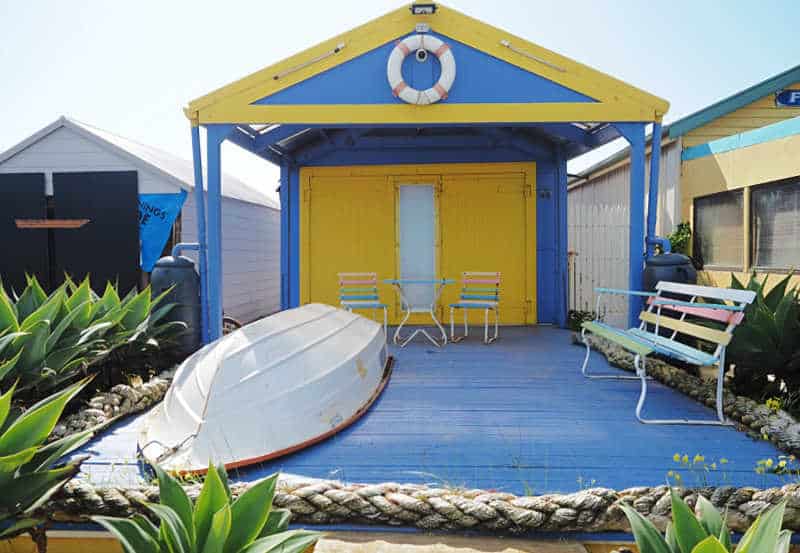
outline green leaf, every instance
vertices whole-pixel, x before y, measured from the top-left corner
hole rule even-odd
[[[676,539],[674,527],[671,521],[667,523],[665,534],[665,540],[669,548],[672,553],[680,553],[680,548]]]
[[[117,538],[126,553],[159,553],[159,547],[158,543],[141,525],[130,519],[94,516],[90,519],[102,526]]]
[[[262,529],[259,537],[265,537],[282,532],[286,531],[291,520],[292,515],[290,510],[286,509],[273,509],[269,514],[267,521]],[[678,553],[676,549],[675,553]]]
[[[47,296],[35,277],[28,277],[26,288],[16,303],[17,317],[17,321],[23,321],[40,306],[47,300]]]
[[[69,480],[79,471],[79,464],[73,463],[58,468],[21,475],[4,484],[3,492],[0,496],[0,509],[9,512],[32,512],[45,502]]]
[[[19,331],[19,326],[15,310],[10,300],[5,293],[0,293],[0,330],[9,328],[14,332]]]
[[[0,353],[2,353],[16,338],[29,335],[25,332],[15,332],[17,331],[4,334],[0,338]]]
[[[31,447],[21,451],[5,456],[0,457],[0,474],[5,473],[14,473],[18,468],[32,459],[36,453],[37,449],[36,447]]]
[[[52,324],[62,307],[64,299],[64,290],[62,288],[58,290],[32,313],[22,320],[19,330],[26,331],[41,322],[46,321]]]
[[[697,509],[699,512],[698,520],[710,537],[711,536],[720,536],[723,525],[723,520],[721,515],[719,512],[710,501],[701,495],[698,495],[697,500]]]
[[[11,387],[6,393],[0,396],[0,429],[2,429],[5,423],[11,408],[12,400],[14,392],[16,387],[16,383],[11,386]]]
[[[319,540],[320,536],[318,533],[304,530],[294,530],[259,539],[255,541],[237,553],[265,553],[269,552],[292,553],[304,553]],[[641,551],[651,553],[651,550],[640,550]]]
[[[218,474],[223,485],[229,502],[232,501],[232,494],[230,489],[228,475],[224,465],[224,463],[219,463],[216,468],[217,474]]]
[[[731,288],[737,290],[743,290],[745,289],[744,285],[740,282],[734,273],[730,273],[731,279]]]
[[[100,318],[113,309],[119,308],[121,303],[118,295],[111,283],[107,283],[105,290],[102,296],[93,306],[91,320],[95,321]]]
[[[232,518],[230,505],[226,502],[222,508],[213,515],[208,534],[202,549],[197,549],[202,553],[223,553],[225,544],[231,529],[231,522]]]
[[[232,530],[225,547],[225,553],[237,553],[243,548],[253,542],[260,533],[267,520],[271,508],[277,482],[278,474],[273,474],[253,486],[241,495],[232,505]]]
[[[14,422],[0,437],[0,455],[7,455],[34,446],[41,445],[52,431],[66,405],[91,379],[86,378],[69,387],[38,402],[18,418]]]
[[[151,294],[150,286],[148,286],[128,302],[124,304],[125,314],[120,323],[122,327],[129,330],[137,327],[150,314]]]
[[[734,551],[737,553],[754,553],[771,552],[775,551],[778,541],[778,537],[781,529],[785,507],[785,502],[782,502],[774,507],[760,514],[742,538]]]
[[[19,350],[12,358],[2,362],[0,362],[0,381],[8,375],[15,367],[22,355],[23,350]]]
[[[789,553],[791,547],[791,543],[792,533],[790,530],[783,530],[779,533],[778,542],[774,553]]]
[[[731,537],[731,533],[724,519],[723,524],[718,537],[721,543],[725,546],[726,550],[730,552],[733,551],[732,541]]]
[[[189,540],[188,530],[185,527],[179,515],[171,508],[167,506],[153,503],[144,504],[160,519],[161,523],[160,532],[169,550],[173,553],[190,553],[192,549]]]
[[[213,518],[218,511],[225,505],[229,503],[230,499],[220,474],[214,466],[210,464],[203,486],[195,504],[194,511],[193,520],[196,533],[196,540],[197,550],[200,551],[204,550],[206,540],[211,527],[213,523]]]
[[[46,354],[48,354],[54,350],[64,332],[65,332],[77,317],[81,315],[80,309],[85,306],[86,307],[90,306],[87,301],[86,303],[81,305],[76,309],[68,312],[66,316],[63,317],[47,339],[45,347]]]
[[[667,543],[653,524],[632,507],[622,502],[620,505],[628,520],[638,548],[640,552],[647,553],[671,553],[670,549]]]
[[[691,553],[696,545],[708,537],[708,533],[703,527],[683,500],[678,495],[672,487],[670,490],[673,522],[675,529],[675,536],[682,553]]]
[[[66,455],[86,444],[94,436],[94,429],[89,429],[84,431],[68,435],[62,438],[49,443],[42,447],[38,448],[36,454],[31,461],[21,468],[21,473],[32,472],[38,470],[45,470],[54,464]]]
[[[728,553],[724,546],[714,535],[707,537],[696,545],[690,553]]]
[[[771,289],[764,298],[764,302],[771,311],[776,311],[779,303],[786,295],[786,289],[793,274],[790,273]],[[766,284],[766,278],[764,283]]]
[[[18,361],[22,370],[29,370],[43,368],[45,357],[46,340],[49,335],[50,328],[50,324],[48,320],[43,320],[36,323],[32,326],[26,329],[27,335],[16,338],[11,344],[15,351],[22,351],[22,355]]]
[[[195,528],[193,522],[193,506],[191,501],[180,484],[165,471],[157,465],[153,465],[158,478],[159,484],[159,497],[161,504],[168,506],[179,516],[187,532],[189,544],[194,545],[195,541]]]

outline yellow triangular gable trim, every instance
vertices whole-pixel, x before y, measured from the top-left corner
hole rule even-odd
[[[186,110],[189,117],[203,123],[397,123],[418,121],[427,123],[544,121],[652,121],[661,119],[669,107],[668,102],[617,79],[439,4],[434,15],[415,15],[405,6],[192,101]],[[598,103],[458,104],[442,103],[430,106],[390,105],[326,105],[300,106],[251,105],[256,101],[358,57],[386,43],[410,34],[418,23],[428,23],[433,31],[452,38],[504,61],[595,99]],[[509,41],[517,51],[507,48],[500,41]],[[328,55],[341,45],[345,45],[337,54]],[[289,73],[276,80],[284,71]]]

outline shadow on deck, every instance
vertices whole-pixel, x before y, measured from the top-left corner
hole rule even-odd
[[[341,433],[313,447],[278,460],[230,474],[234,479],[251,480],[275,471],[355,482],[400,482],[431,483],[507,491],[515,494],[574,491],[583,487],[601,486],[619,489],[632,486],[664,484],[668,470],[679,470],[686,485],[778,485],[780,477],[755,474],[756,460],[781,454],[769,442],[755,441],[730,427],[643,426],[634,419],[634,408],[639,392],[639,382],[585,380],[578,371],[585,350],[570,343],[570,332],[549,327],[505,327],[497,343],[485,347],[477,337],[438,349],[421,339],[402,349],[393,348],[396,362],[392,379],[381,397],[364,417]],[[122,483],[139,480],[141,474],[134,458],[139,417],[122,424],[86,448],[95,455],[84,467],[93,481]],[[688,416],[713,418],[713,411],[656,382],[648,395],[647,415],[658,417]],[[717,461],[717,470],[683,470],[672,460],[675,453],[704,456],[707,464]],[[592,353],[591,364],[596,369],[614,371],[600,354]]]

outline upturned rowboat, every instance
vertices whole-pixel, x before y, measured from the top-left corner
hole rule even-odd
[[[229,469],[273,459],[299,450],[329,437],[357,420],[379,396],[389,379],[391,366],[382,325],[354,313],[321,304],[309,304],[256,321],[203,348],[185,360],[179,368],[163,402],[147,415],[139,440],[139,450],[146,461],[173,472],[202,473],[210,461],[223,464]]]

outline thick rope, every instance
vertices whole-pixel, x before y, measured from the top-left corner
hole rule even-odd
[[[291,510],[294,522],[307,525],[366,524],[412,527],[428,531],[435,530],[453,531],[476,530],[494,533],[630,531],[627,520],[619,506],[621,500],[630,504],[663,530],[670,516],[670,495],[668,486],[630,488],[619,492],[601,487],[562,495],[516,496],[512,494],[481,490],[457,489],[393,483],[375,484],[357,484],[281,477],[274,500],[275,506]],[[125,516],[145,512],[141,502],[159,500],[157,487],[128,488],[96,487],[84,480],[73,480],[42,508],[42,515],[59,522],[82,522],[92,515]],[[724,487],[680,490],[680,494],[693,508],[698,494],[702,494],[721,510],[728,513],[727,521],[732,530],[742,532],[752,523],[757,515],[783,499],[788,501],[783,527],[800,531],[800,483],[777,488],[765,489]],[[253,483],[232,485],[232,493],[237,497]],[[199,484],[185,486],[190,497],[196,498],[200,490]]]
[[[726,388],[723,401],[723,410],[726,416],[738,423],[754,437],[768,440],[780,449],[790,454],[800,456],[800,424],[794,417],[782,410],[774,410],[750,398],[735,395]],[[715,407],[716,399],[715,382],[702,379],[656,358],[647,358],[647,371],[648,375],[710,407]],[[603,338],[588,334],[587,339],[591,347],[604,355],[609,363],[628,371],[634,371],[634,354]],[[580,343],[580,339],[576,334],[573,339],[576,343]]]
[[[175,371],[175,368],[163,371],[159,375],[151,377],[147,382],[132,384],[120,384],[116,385],[106,392],[101,392],[92,397],[84,408],[60,421],[54,429],[49,438],[52,441],[74,433],[103,426],[129,415],[144,411],[162,400],[170,384]]]

